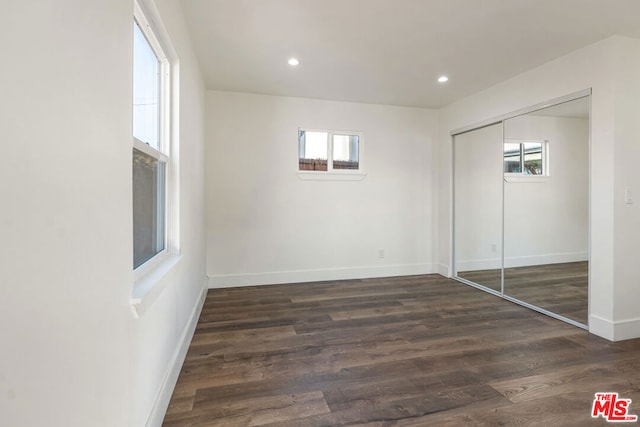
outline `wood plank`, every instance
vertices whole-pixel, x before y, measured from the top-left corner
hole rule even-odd
[[[632,414],[640,411],[640,340],[611,343],[572,326],[438,275],[417,276],[210,290],[165,418],[164,426],[268,425],[275,426],[315,426],[366,425],[372,426],[547,425],[605,425],[589,416],[595,391],[618,391],[622,397],[633,399]],[[572,296],[571,288],[561,295]],[[523,284],[529,280],[521,271]]]
[[[584,324],[588,324],[588,261],[575,262],[508,268],[504,269],[504,294]],[[478,271],[467,271],[458,273],[460,277],[486,286],[492,289],[500,291],[500,270],[482,270]]]

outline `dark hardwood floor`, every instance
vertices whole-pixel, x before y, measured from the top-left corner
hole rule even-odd
[[[588,321],[588,261],[509,268],[505,268],[505,294],[528,303],[563,316],[586,325]],[[458,276],[483,285],[500,292],[501,284],[500,270],[485,270],[460,272]]]
[[[601,418],[592,419],[590,415],[594,393],[605,391],[618,392],[620,397],[632,399],[630,414],[640,414],[640,340],[611,343],[580,329],[438,275],[210,290],[164,421],[164,426],[329,426],[352,425],[383,426],[453,426],[484,425],[583,426],[608,424]]]

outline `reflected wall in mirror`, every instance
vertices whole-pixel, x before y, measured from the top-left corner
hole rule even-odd
[[[453,146],[454,150],[454,254],[455,276],[500,292],[502,284],[502,177],[503,129],[502,122],[454,136]]]
[[[589,96],[504,120],[503,168],[504,174],[504,293],[511,297],[586,325],[588,320],[588,314],[589,146]]]

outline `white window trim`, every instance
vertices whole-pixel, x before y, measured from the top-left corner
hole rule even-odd
[[[311,128],[307,128],[299,127],[297,134],[298,136],[300,131],[311,132],[323,132],[328,134],[327,155],[327,171],[308,171],[299,169],[299,153],[296,157],[296,170],[299,178],[303,180],[330,180],[358,181],[364,179],[367,174],[365,170],[364,161],[365,146],[363,132],[359,131]],[[333,169],[333,135],[351,135],[358,136],[358,170],[346,169]]]
[[[135,317],[140,317],[162,292],[167,282],[164,278],[180,260],[179,233],[179,225],[178,138],[179,134],[178,125],[179,112],[177,79],[179,66],[178,57],[152,0],[134,0],[134,18],[160,62],[160,70],[161,74],[159,148],[157,149],[134,137],[132,147],[165,162],[166,167],[165,202],[165,248],[133,271],[133,285],[131,302]]]
[[[503,173],[505,182],[512,183],[543,183],[548,181],[550,176],[549,148],[549,144],[548,140],[542,139],[505,139],[503,144],[506,143],[518,144],[529,143],[542,143],[542,148],[543,174],[539,175],[529,175],[522,172],[520,173]],[[504,159],[504,152],[503,157]]]
[[[538,183],[540,184],[549,181],[550,177],[542,175],[527,175],[509,174],[505,174],[504,181],[508,183],[534,183],[534,184]]]

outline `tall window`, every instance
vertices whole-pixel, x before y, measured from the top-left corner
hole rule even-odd
[[[298,149],[299,153],[298,160],[300,171],[320,171],[361,170],[361,135],[353,132],[330,131],[320,130],[301,130],[298,131]]]
[[[169,163],[168,118],[167,110],[169,93],[168,92],[169,65],[162,48],[145,17],[136,5],[133,26],[133,254],[133,265],[135,269],[161,253],[166,252],[167,244],[167,171]]]

